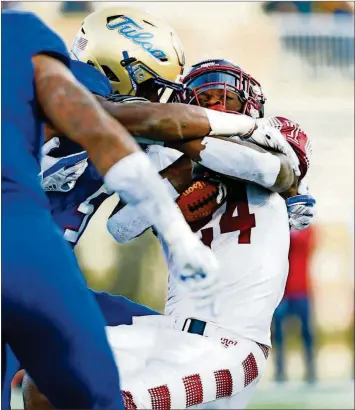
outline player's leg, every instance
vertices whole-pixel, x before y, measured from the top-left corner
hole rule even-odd
[[[287,316],[288,310],[288,300],[283,300],[274,312],[273,323],[274,324],[273,341],[275,357],[275,379],[278,381],[283,381],[285,380],[284,345],[283,328],[285,320]]]
[[[3,207],[2,292],[2,332],[3,340],[8,342],[18,359],[56,408],[122,408],[122,402],[117,371],[106,337],[104,329],[105,323],[95,300],[89,292],[72,252],[53,223],[49,213],[41,211],[22,214]]]
[[[314,381],[316,376],[315,373],[314,352],[313,347],[313,335],[311,323],[309,299],[305,295],[304,297],[297,299],[297,312],[301,322],[301,331],[302,339],[304,347],[305,354],[306,374],[307,381],[312,382]]]
[[[239,339],[237,344],[226,349],[218,340],[184,332],[162,328],[156,333],[154,349],[149,352],[149,356],[145,358],[145,366],[132,373],[129,361],[125,363],[119,361],[123,396],[126,408],[154,409],[171,408],[184,408],[238,394],[248,386],[258,382],[264,372],[266,366],[267,348],[262,348],[252,341]],[[124,326],[116,334],[117,340],[126,339],[126,345],[131,336],[132,341],[131,346],[137,338],[147,339],[151,337],[149,328],[141,328],[134,334],[134,326]],[[117,345],[112,347],[120,359],[125,351],[133,356],[133,364],[135,359],[132,353],[132,348],[127,351],[121,342],[122,349]]]
[[[258,383],[247,385],[241,392],[229,397],[222,398],[206,403],[191,406],[188,408],[195,409],[213,410],[218,409],[245,409],[255,392]],[[30,378],[26,375],[23,382],[24,402],[24,410],[54,410],[44,395],[40,393]],[[126,391],[125,396],[125,407],[127,410],[135,407],[130,407],[130,398]]]
[[[243,408],[251,397],[253,391],[252,387],[260,380],[265,368],[268,349],[248,340],[240,340],[237,345],[226,349],[217,341],[197,335],[163,329],[137,326],[133,325],[107,329],[108,336],[120,368],[122,384],[122,392],[126,409],[138,408],[143,409],[182,408],[190,407],[205,402],[211,402],[225,404],[231,408]],[[46,410],[51,409],[43,396],[38,392],[31,391],[31,386],[25,386],[26,398],[26,410],[35,410],[37,405]],[[222,402],[222,398],[236,397],[231,401]],[[35,406],[27,406],[31,401]]]

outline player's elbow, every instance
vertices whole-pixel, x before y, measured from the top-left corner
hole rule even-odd
[[[294,182],[295,176],[295,174],[290,162],[286,156],[283,155],[281,156],[282,155],[278,156],[280,160],[280,170],[275,183],[271,188],[270,190],[274,192],[281,193],[283,193],[290,189]]]

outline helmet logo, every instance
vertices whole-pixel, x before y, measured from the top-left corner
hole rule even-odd
[[[211,61],[209,62],[208,62],[201,64],[199,68],[204,68],[214,66],[218,66],[219,64],[215,62]]]
[[[142,30],[145,29],[128,17],[124,16],[118,16],[114,21],[107,23],[107,28],[111,30],[118,29],[118,33],[130,40],[134,43],[138,45],[146,51],[153,57],[162,61],[167,61],[167,57],[165,53],[161,50],[155,48],[153,44],[150,40],[154,38],[154,34]],[[124,21],[117,22],[118,19],[122,20]]]

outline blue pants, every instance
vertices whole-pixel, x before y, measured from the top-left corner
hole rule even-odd
[[[110,293],[92,291],[92,295],[93,294],[105,319],[107,326],[132,325],[133,317],[136,316],[159,315],[160,313],[143,305],[134,302],[122,296],[108,294]]]
[[[279,381],[285,379],[284,352],[284,322],[291,316],[295,316],[300,320],[301,326],[301,335],[305,353],[305,361],[307,373],[307,378],[310,382],[314,379],[315,375],[313,349],[313,338],[310,320],[310,305],[308,297],[303,296],[292,298],[285,298],[276,309],[274,316],[274,342],[276,362],[276,377]]]
[[[104,330],[105,322],[94,297],[90,294],[71,250],[46,209],[33,206],[17,206],[15,202],[7,203],[3,198],[2,215],[2,352],[6,354],[5,344],[8,344],[21,364],[28,372],[39,388],[49,399],[54,407],[62,409],[118,409],[123,408],[117,369]],[[2,372],[2,385],[5,380]]]

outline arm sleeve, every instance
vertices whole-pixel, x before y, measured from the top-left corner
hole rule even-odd
[[[126,243],[142,234],[152,226],[151,222],[141,215],[140,215],[135,206],[128,204],[122,208],[113,212],[107,223],[107,229],[116,241],[120,243]],[[148,148],[147,153],[148,157],[153,163],[157,171],[159,172],[169,166],[179,158],[183,154],[178,151],[168,148],[153,145]]]
[[[115,213],[108,219],[107,224],[107,228],[109,232],[115,240],[119,243],[126,243],[139,236],[147,230],[151,225],[151,224],[145,217],[140,215],[136,208],[129,203]]]
[[[201,143],[206,146],[200,153],[200,157],[199,164],[220,174],[245,181],[253,182],[266,188],[271,187],[276,183],[277,177],[280,171],[281,163],[279,158],[267,152],[259,152],[247,146],[229,141],[205,136]]]

